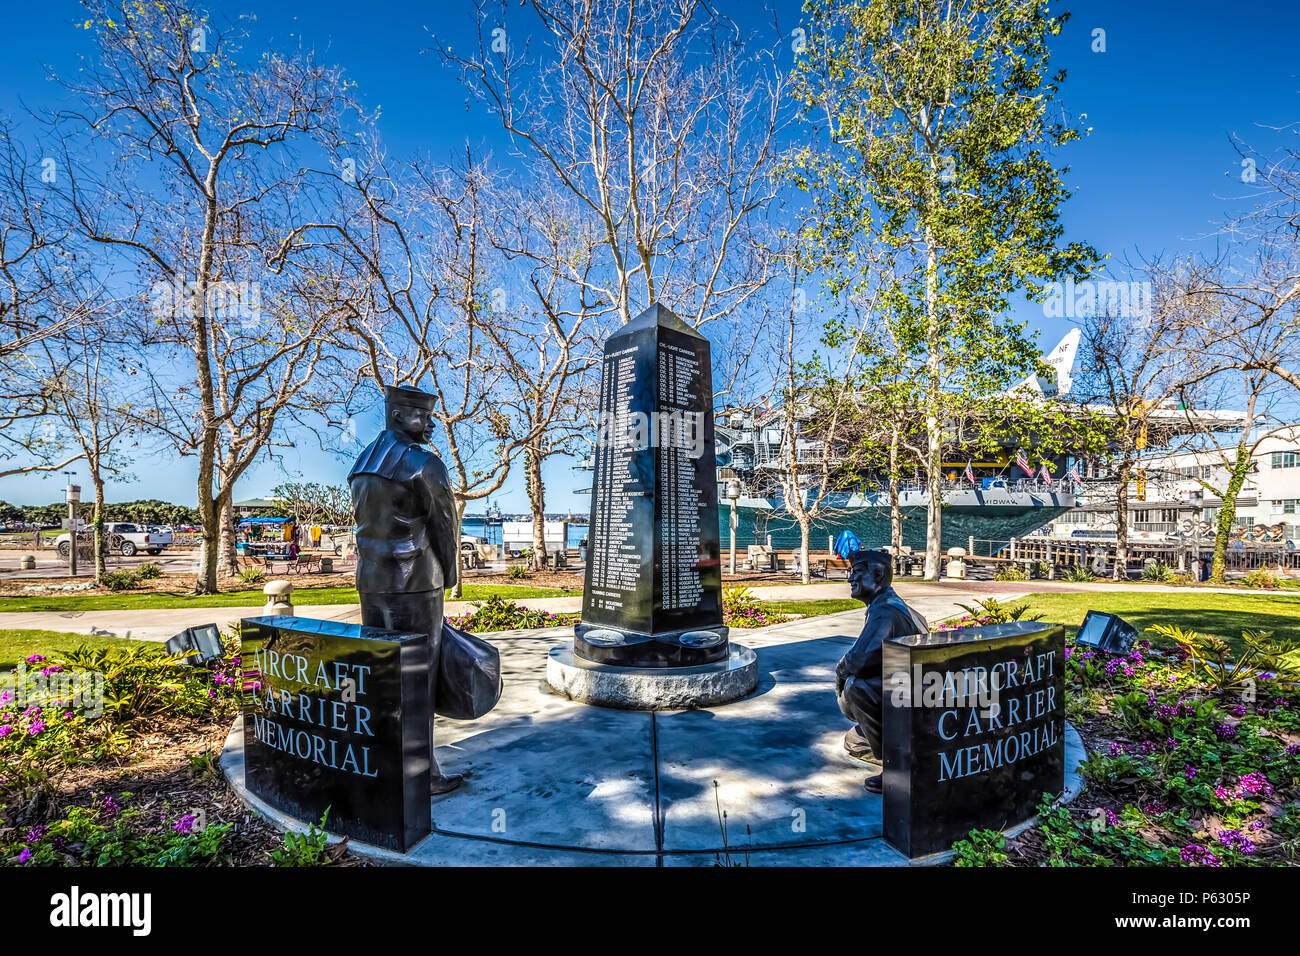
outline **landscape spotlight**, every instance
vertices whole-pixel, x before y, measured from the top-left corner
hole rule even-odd
[[[167,641],[165,647],[169,654],[179,655],[194,649],[197,653],[187,658],[187,662],[196,666],[205,665],[221,658],[225,654],[217,625],[209,624],[186,629]]]
[[[1136,628],[1115,615],[1089,610],[1086,615],[1075,637],[1075,643],[1096,648],[1113,654],[1125,654],[1131,649],[1139,634]]]

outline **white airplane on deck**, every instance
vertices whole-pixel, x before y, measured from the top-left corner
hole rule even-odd
[[[1054,348],[1043,356],[1043,361],[1055,370],[1055,378],[1046,378],[1032,374],[1011,390],[1013,393],[1026,390],[1050,398],[1063,398],[1069,395],[1072,384],[1072,376],[1082,333],[1077,328],[1070,330]]]

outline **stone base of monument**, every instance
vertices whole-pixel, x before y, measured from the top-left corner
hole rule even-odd
[[[546,669],[547,684],[555,693],[582,703],[627,710],[681,710],[715,706],[738,700],[750,694],[757,687],[759,675],[757,655],[748,648],[732,643],[724,660],[688,667],[629,667],[594,663],[575,656],[572,642],[551,648]]]

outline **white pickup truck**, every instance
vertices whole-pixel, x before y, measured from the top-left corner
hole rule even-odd
[[[142,550],[151,555],[156,555],[172,544],[173,537],[170,531],[129,523],[111,522],[104,525],[104,539],[106,550],[130,557]],[[70,551],[70,535],[65,533],[56,538],[56,547],[61,558],[68,559]],[[83,541],[82,548],[86,547],[83,539],[86,532],[82,532]]]

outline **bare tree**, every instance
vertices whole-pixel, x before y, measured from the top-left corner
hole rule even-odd
[[[117,306],[101,288],[92,291],[95,313],[89,320],[76,323],[59,335],[48,337],[41,343],[48,391],[52,399],[52,417],[84,457],[94,492],[93,532],[94,578],[97,585],[105,573],[105,484],[108,476],[122,477],[131,461],[130,450],[139,443],[139,418],[133,405],[136,357],[114,337],[114,313]],[[72,532],[70,545],[75,546],[76,534]]]
[[[84,315],[60,310],[55,300],[61,263],[72,257],[67,247],[68,231],[57,212],[58,196],[53,187],[60,171],[48,162],[35,163],[17,136],[11,123],[0,123],[0,478],[27,473],[60,471],[84,455],[79,446],[58,440],[60,432],[50,429],[48,416],[58,408],[43,370],[42,342],[74,329]]]
[[[203,526],[203,558],[195,592],[216,592],[220,544],[234,541],[228,512],[233,483],[266,446],[282,411],[301,391],[319,363],[322,327],[334,317],[335,308],[300,309],[305,273],[330,274],[297,261],[301,248],[288,241],[296,217],[330,215],[316,206],[312,172],[303,159],[336,140],[353,107],[343,75],[307,53],[247,50],[243,28],[220,27],[188,3],[149,4],[89,0],[87,24],[97,44],[97,56],[64,84],[84,106],[56,118],[70,179],[66,193],[81,232],[134,268],[151,289],[155,322],[142,323],[141,335],[170,362],[186,355],[190,369],[179,384],[166,375],[157,377],[158,413],[155,422],[183,453],[198,456],[198,504]],[[118,156],[107,168],[76,158]],[[269,321],[261,321],[261,298],[272,301]]]
[[[522,307],[512,314],[505,307],[513,292],[499,286],[492,295],[502,303],[501,315],[491,315],[483,327],[504,364],[500,407],[507,410],[510,434],[527,436],[523,449],[525,482],[533,517],[532,567],[540,569],[546,564],[545,520],[546,504],[543,465],[553,456],[572,456],[589,429],[589,409],[595,405],[593,370],[599,363],[602,320],[610,313],[610,305],[591,300],[590,279],[598,236],[571,212],[571,204],[547,189],[531,196],[519,190],[504,190],[495,203],[509,213],[496,222],[492,243],[520,273],[519,284],[526,286]]]
[[[736,28],[698,0],[645,4],[624,0],[596,4],[567,0],[531,0],[528,24],[507,23],[504,3],[494,18],[483,1],[475,5],[480,38],[476,52],[464,57],[439,44],[443,59],[460,69],[471,92],[497,116],[535,178],[567,194],[600,236],[599,265],[579,278],[592,300],[612,303],[623,323],[652,302],[662,302],[697,328],[741,309],[773,276],[765,214],[777,191],[775,179],[785,80],[768,53],[749,53]],[[519,37],[540,23],[544,52],[531,61]]]
[[[1116,510],[1116,557],[1113,578],[1122,581],[1127,573],[1128,549],[1128,505],[1139,461],[1155,446],[1164,440],[1152,414],[1166,407],[1172,398],[1192,387],[1185,362],[1186,301],[1171,273],[1157,268],[1149,271],[1153,281],[1151,301],[1145,311],[1099,309],[1081,322],[1080,370],[1074,387],[1076,396],[1096,414],[1095,423],[1105,431],[1105,444]]]

